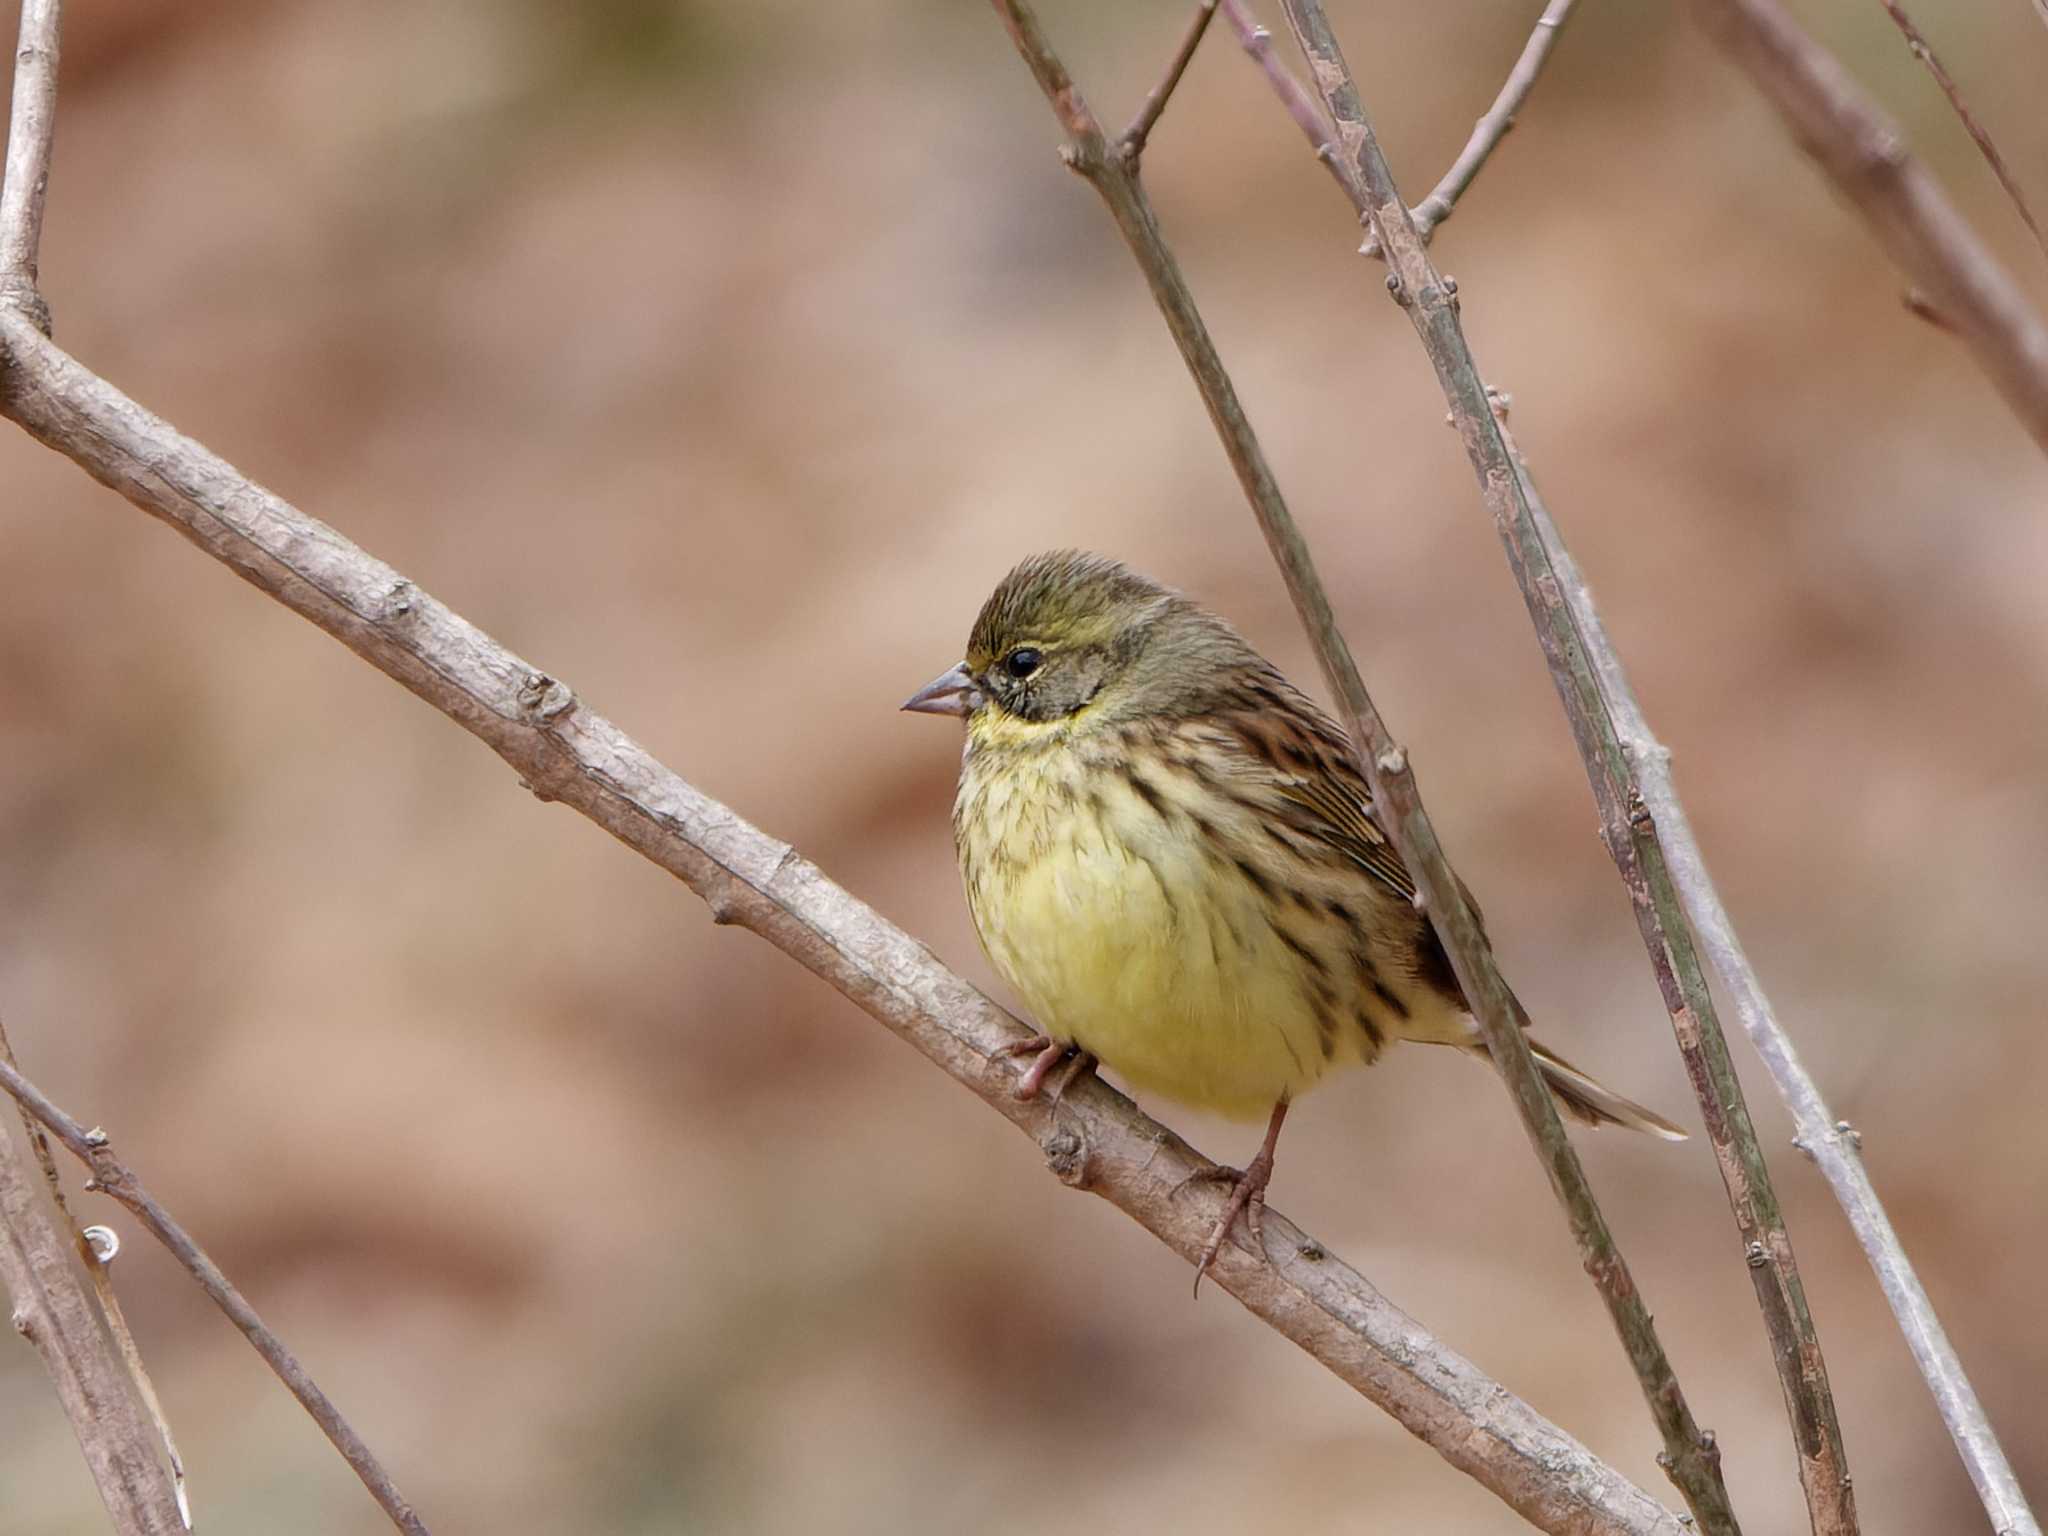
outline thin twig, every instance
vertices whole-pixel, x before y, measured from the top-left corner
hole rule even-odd
[[[1449,170],[1428,196],[1410,212],[1426,244],[1511,129],[1576,1],[1550,0],[1495,100],[1481,118]],[[1319,158],[1356,204],[1362,198],[1353,168],[1335,149],[1335,140],[1321,103],[1273,54],[1270,32],[1255,19],[1246,0],[1222,0],[1222,7],[1242,47],[1259,64],[1288,111],[1316,147]],[[1376,233],[1368,232],[1360,253],[1377,258],[1383,256]]]
[[[111,1264],[120,1242],[111,1229],[97,1226],[81,1227],[66,1198],[46,1128],[23,1107],[17,1105],[19,1118],[41,1172],[54,1209],[67,1230],[91,1280],[100,1313],[164,1449],[181,1522],[188,1531],[192,1521],[185,1470],[170,1423],[120,1303],[112,1281]],[[19,1064],[3,1022],[0,1022],[0,1061],[18,1070]]]
[[[1470,138],[1444,177],[1411,213],[1419,235],[1427,242],[1438,225],[1450,216],[1458,200],[1514,125],[1518,114],[1572,10],[1575,0],[1550,0],[1492,105],[1477,122]]]
[[[411,1536],[427,1536],[426,1529],[367,1446],[289,1351],[207,1255],[115,1155],[104,1132],[87,1129],[53,1103],[9,1062],[0,1061],[0,1086],[92,1170],[91,1187],[123,1204],[164,1244],[251,1343],[322,1428],[396,1526]]]
[[[1254,17],[1245,0],[1222,0],[1221,8],[1238,37],[1240,45],[1262,69],[1282,103],[1317,150],[1318,158],[1342,185],[1347,172],[1334,150],[1334,136],[1319,99],[1279,59],[1272,46],[1272,34]]]
[[[1574,1232],[1584,1263],[1609,1310],[1664,1438],[1675,1478],[1705,1531],[1735,1532],[1711,1439],[1698,1431],[1633,1279],[1613,1239],[1526,1044],[1515,1007],[1474,912],[1440,849],[1406,760],[1363,687],[1310,557],[1138,178],[1108,147],[1101,127],[1024,0],[993,0],[997,11],[1067,134],[1061,157],[1092,184],[1111,212],[1145,277],[1189,368],[1313,643],[1372,789],[1374,800],[1419,888]]]
[[[1285,0],[1286,11],[1370,201],[1366,210],[1389,255],[1388,290],[1408,312],[1436,371],[1521,589],[1591,780],[1608,848],[1628,890],[1736,1219],[1790,1416],[1810,1516],[1816,1533],[1853,1533],[1856,1523],[1836,1413],[1809,1309],[1764,1159],[1667,869],[1570,613],[1564,609],[1481,376],[1463,334],[1455,285],[1438,275],[1403,203],[1319,0]],[[1696,1465],[1673,1464],[1689,1497],[1725,1498],[1717,1471],[1702,1455]]]
[[[186,1471],[168,1417],[119,1300],[112,1278],[112,1262],[121,1248],[118,1236],[111,1228],[98,1224],[75,1229],[103,1319],[164,1449],[181,1523],[188,1532],[193,1524]],[[34,1126],[47,1154],[47,1139],[42,1126],[23,1107],[22,1118]],[[10,1053],[5,1059],[8,1066],[17,1066]]]
[[[1941,330],[1954,334],[1956,326],[1917,289],[1909,287],[1901,296],[1901,305],[1910,313]]]
[[[1185,72],[1214,16],[1218,0],[1198,0],[1196,9],[1163,78],[1148,95],[1137,114],[1117,142],[1118,151],[1126,160],[1134,162],[1140,158],[1153,128]]]
[[[1213,1165],[1103,1084],[1082,1081],[1056,1107],[1014,1100],[1016,1073],[1004,1051],[1027,1033],[1012,1017],[947,969],[920,943],[829,880],[817,867],[676,776],[572,693],[330,528],[274,496],[79,365],[19,316],[0,307],[0,411],[463,726],[510,764],[538,797],[567,803],[702,895],[717,921],[745,926],[801,962],[1032,1137],[1060,1177],[1107,1199],[1192,1263],[1227,1196],[1188,1177]],[[1677,1517],[1399,1311],[1322,1246],[1269,1210],[1266,1260],[1227,1245],[1210,1274],[1243,1304],[1542,1529],[1577,1536],[1682,1536]]]
[[[38,255],[53,141],[62,0],[22,0],[4,178],[0,185],[0,294],[25,307],[48,329],[48,314],[38,294]]]
[[[1968,107],[1958,86],[1915,23],[1897,0],[1882,0],[1885,9],[1906,40],[1909,48],[1928,70],[1944,94],[2044,255],[2048,255],[2048,241],[1999,150]]]
[[[1573,612],[1640,787],[1641,796],[1670,862],[1671,873],[1699,938],[1741,1023],[1794,1118],[1797,1146],[1820,1167],[1862,1247],[1999,1536],[2041,1536],[2041,1528],[1872,1184],[1861,1157],[1861,1137],[1827,1105],[1774,1011],[1709,872],[1671,774],[1670,751],[1653,735],[1585,581],[1533,485],[1503,423],[1537,530],[1550,556],[1564,600]]]
[[[0,1280],[11,1299],[13,1328],[34,1345],[48,1370],[115,1530],[122,1536],[182,1536],[183,1526],[175,1493],[137,1406],[123,1367],[109,1343],[78,1274],[70,1243],[64,1239],[20,1158],[13,1137],[0,1128]]]
[[[1683,903],[1749,1037],[1795,1118],[1803,1148],[1819,1162],[1869,1259],[1997,1530],[2015,1536],[2041,1536],[2014,1474],[1859,1160],[1830,1145],[1849,1136],[1803,1068],[1734,933],[1670,778],[1667,753],[1650,733],[1577,567],[1543,506],[1511,434],[1499,423],[1504,443],[1595,670]],[[1907,292],[1907,307],[1944,330],[1954,326],[1915,290]],[[1307,132],[1321,162],[1330,163],[1322,136]],[[1353,198],[1362,217],[1370,206]]]
[[[1910,153],[1900,132],[1833,57],[1802,31],[1777,0],[1691,0],[1694,14],[1774,106],[1799,147],[1825,171],[1924,300],[1946,317],[2035,442],[2048,451],[2048,328],[1919,160]]]

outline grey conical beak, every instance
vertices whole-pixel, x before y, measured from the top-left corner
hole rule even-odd
[[[935,679],[904,702],[901,707],[902,711],[967,716],[980,706],[982,699],[977,686],[963,662]]]

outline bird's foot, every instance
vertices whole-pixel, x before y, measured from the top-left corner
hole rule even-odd
[[[1035,1059],[1013,1091],[1017,1099],[1027,1101],[1037,1098],[1050,1078],[1052,1083],[1051,1099],[1056,1105],[1076,1079],[1096,1065],[1096,1057],[1074,1045],[1053,1040],[1048,1036],[1041,1034],[1005,1047],[1001,1053],[1008,1056],[1035,1055]]]
[[[1232,1183],[1231,1194],[1222,1215],[1213,1228],[1197,1262],[1193,1289],[1198,1297],[1201,1282],[1228,1239],[1232,1227],[1242,1212],[1256,1255],[1265,1255],[1262,1216],[1265,1204],[1265,1193],[1275,1165],[1270,1148],[1263,1148],[1242,1171],[1219,1165],[1198,1171],[1189,1179]]]
[[[1263,1260],[1265,1252],[1262,1224],[1265,1192],[1273,1172],[1276,1143],[1290,1104],[1284,1097],[1275,1104],[1259,1151],[1241,1173],[1224,1166],[1210,1166],[1190,1176],[1189,1183],[1197,1179],[1232,1182],[1232,1193],[1221,1218],[1214,1227],[1198,1260],[1194,1283],[1195,1293],[1198,1298],[1200,1283],[1221,1250],[1239,1213],[1243,1211],[1255,1253]]]

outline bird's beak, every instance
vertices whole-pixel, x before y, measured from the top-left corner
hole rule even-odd
[[[981,705],[982,696],[964,661],[935,679],[904,702],[901,707],[902,711],[967,716]]]

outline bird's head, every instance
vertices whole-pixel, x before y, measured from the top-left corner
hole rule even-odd
[[[1184,598],[1106,557],[1072,551],[1057,551],[1028,558],[1009,573],[985,602],[971,632],[964,660],[906,701],[904,710],[961,715],[982,728],[1013,724],[1026,728],[1070,723],[1085,711],[1107,717],[1166,709],[1162,686],[1199,676],[1222,640],[1242,650],[1233,632]],[[1167,665],[1176,657],[1194,667]]]

